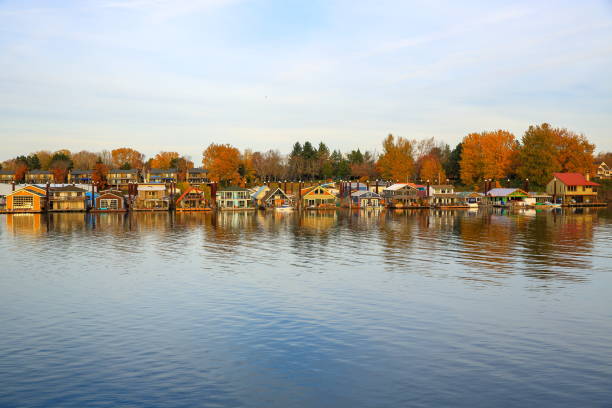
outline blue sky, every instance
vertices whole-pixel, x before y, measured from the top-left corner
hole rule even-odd
[[[453,145],[469,132],[503,128],[520,135],[531,124],[545,122],[584,133],[602,150],[612,150],[612,1],[382,1],[371,2],[339,1],[158,0],[0,1],[0,160],[39,149],[101,150],[124,146],[138,149],[150,156],[161,150],[178,151],[200,161],[202,149],[214,141],[257,150],[277,148],[286,153],[296,140],[324,141],[332,148],[380,149],[381,141],[388,132],[414,139],[434,136]]]

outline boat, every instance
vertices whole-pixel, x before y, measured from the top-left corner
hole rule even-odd
[[[275,207],[275,211],[280,211],[284,212],[293,211],[294,209],[292,206],[285,204],[282,205],[277,207]]]

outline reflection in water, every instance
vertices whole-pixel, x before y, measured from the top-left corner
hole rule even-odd
[[[230,257],[246,250],[270,251],[274,254],[290,253],[298,257],[319,258],[323,255],[339,259],[340,263],[367,262],[374,253],[380,256],[379,261],[398,272],[407,271],[432,274],[431,265],[462,266],[460,278],[482,283],[498,283],[506,276],[521,274],[540,280],[558,279],[578,282],[588,278],[592,262],[594,232],[598,223],[598,214],[607,210],[587,209],[561,211],[555,210],[510,212],[494,209],[489,211],[436,210],[349,211],[259,212],[187,212],[91,213],[14,214],[5,216],[5,230],[15,236],[40,239],[42,246],[51,237],[61,237],[64,246],[86,235],[115,250],[129,248],[133,254],[146,241],[154,240],[161,254],[172,256],[186,252],[185,247],[197,242],[211,257],[221,259],[229,264],[242,262]],[[437,276],[451,276],[446,269]],[[343,253],[354,255],[342,260]],[[314,259],[308,266],[318,265]],[[293,266],[305,266],[295,261]]]
[[[612,322],[610,311],[612,216],[610,210],[508,212],[496,209],[484,211],[446,210],[251,212],[44,214],[0,215],[0,406],[65,407],[102,406],[192,407],[197,406],[236,407],[474,406],[501,405],[530,406],[606,406],[612,399]]]

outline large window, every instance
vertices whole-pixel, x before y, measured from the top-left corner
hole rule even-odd
[[[13,208],[29,209],[33,208],[33,197],[31,196],[14,196],[13,199]]]
[[[101,199],[100,202],[100,209],[104,209],[117,210],[118,208],[118,200],[116,199]]]

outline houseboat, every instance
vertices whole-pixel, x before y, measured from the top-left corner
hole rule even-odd
[[[137,194],[132,205],[131,209],[137,211],[168,211],[170,208],[170,199],[168,196],[165,184],[155,183],[141,183],[137,185]]]
[[[337,197],[326,188],[321,185],[300,189],[301,203],[302,208],[309,209],[334,209],[338,207],[336,205],[337,201]]]
[[[262,208],[271,209],[288,210],[292,209],[292,201],[290,197],[285,192],[281,187],[274,187],[268,189],[265,194],[261,201]]]
[[[599,203],[597,199],[597,193],[598,183],[591,181],[588,174],[585,176],[579,173],[553,173],[553,179],[546,185],[546,193],[552,196],[554,203],[558,203],[564,206],[591,206],[606,205],[603,203]]]
[[[356,191],[351,194],[351,201],[350,203],[352,208],[367,209],[383,208],[383,199],[381,195],[374,192],[368,190],[362,191]]]
[[[11,213],[38,213],[46,211],[47,207],[47,193],[46,189],[35,185],[29,185],[18,189],[6,195],[6,200],[5,211]]]
[[[482,193],[474,192],[456,192],[458,202],[463,204],[470,208],[477,208],[481,203],[484,196]]]
[[[431,185],[427,187],[427,196],[429,204],[433,207],[442,208],[455,208],[468,207],[467,205],[459,201],[454,191],[454,186],[450,185]]]
[[[255,208],[251,195],[251,193],[248,189],[236,186],[230,186],[219,189],[216,196],[217,208],[220,210],[254,210]]]
[[[201,189],[193,187],[189,187],[178,197],[175,203],[175,207],[176,211],[211,211],[210,201],[207,197],[207,192]]]
[[[515,188],[493,188],[486,193],[486,199],[488,203],[496,207],[510,207],[525,206],[526,204],[525,199],[529,197],[528,193],[521,189]]]
[[[422,204],[423,194],[421,194],[416,186],[410,183],[396,183],[384,189],[382,197],[383,197],[387,206],[393,208],[413,208],[426,207]]]
[[[95,195],[95,201],[94,205],[92,209],[93,212],[123,212],[129,210],[126,202],[124,193],[119,190],[110,190],[102,191]]]
[[[48,211],[53,212],[83,212],[87,210],[86,199],[86,190],[72,185],[66,185],[68,186],[52,187],[49,188],[49,196]]]

